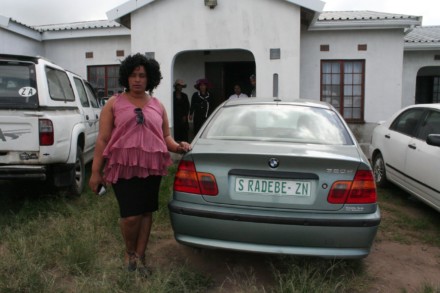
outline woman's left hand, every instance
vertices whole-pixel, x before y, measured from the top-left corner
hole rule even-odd
[[[182,141],[182,142],[179,143],[176,149],[176,153],[185,153],[191,150],[191,145],[187,142]]]

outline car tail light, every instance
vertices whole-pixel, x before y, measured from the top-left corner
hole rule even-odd
[[[39,122],[39,141],[41,146],[49,145],[53,145],[54,141],[54,133],[53,124],[51,120],[45,119],[40,119]]]
[[[338,181],[333,184],[328,196],[328,202],[334,204],[360,204],[375,203],[377,200],[376,187],[373,175],[371,171],[367,170],[360,170],[356,172],[353,181]]]
[[[218,189],[216,181],[214,176],[209,173],[197,172],[194,163],[191,161],[186,161],[182,160],[179,164],[178,169],[175,176],[174,185],[174,190],[187,193],[199,194],[208,195],[214,196],[218,194]]]

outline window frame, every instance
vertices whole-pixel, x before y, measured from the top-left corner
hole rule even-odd
[[[432,100],[431,103],[440,103],[440,76],[434,76],[433,79]]]
[[[333,105],[336,109],[344,118],[346,122],[353,123],[364,123],[365,111],[365,71],[366,63],[364,59],[322,59],[320,66],[320,100],[323,101],[328,102]],[[356,63],[360,63],[362,68],[359,72],[352,71],[346,74],[345,65],[350,63],[354,64]],[[359,118],[353,118],[353,109],[360,109]],[[344,112],[348,109],[352,109],[352,114],[349,118]],[[337,64],[340,71],[333,73],[333,65]],[[329,65],[332,69],[327,73],[324,69],[324,65]],[[351,87],[352,95],[346,95],[346,89]],[[346,80],[351,73],[352,83],[347,83]],[[347,101],[351,96],[351,104],[349,107]],[[330,94],[324,93],[330,88],[332,88]],[[361,82],[359,83],[354,83],[355,77]],[[330,83],[324,83],[327,78],[330,78]],[[359,90],[359,94],[355,95],[355,89]],[[333,83],[334,78],[340,82],[338,83]],[[360,98],[356,104],[355,98]],[[358,102],[359,106],[356,106]]]
[[[49,66],[45,66],[45,70],[46,80],[48,88],[50,98],[55,101],[75,102],[75,97],[71,83],[69,78],[66,72],[62,70]]]
[[[95,89],[96,95],[99,101],[103,100],[123,91],[125,89],[119,85],[119,72],[120,64],[109,64],[107,65],[93,65],[87,66],[87,79],[94,89]],[[100,67],[104,69],[104,75],[95,74],[97,75],[95,77],[92,73],[92,69],[98,71]],[[116,79],[117,87],[109,87],[109,79]],[[99,78],[102,78],[104,82],[104,87],[99,86],[98,82]],[[116,73],[113,75],[109,74],[112,70]],[[100,96],[100,91],[103,90],[102,96]],[[114,90],[110,94],[109,91]],[[117,91],[114,91],[115,88],[117,88]]]

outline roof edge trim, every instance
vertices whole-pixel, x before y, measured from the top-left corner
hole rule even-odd
[[[8,17],[5,17],[0,15],[0,27],[4,28],[6,30],[20,35],[40,42],[42,41],[41,33],[36,30],[20,23],[19,23]]]
[[[119,22],[118,20],[124,16],[131,13],[136,10],[157,0],[131,0],[120,5],[113,9],[109,10],[106,14],[109,20],[113,20]],[[321,13],[325,5],[325,2],[318,0],[284,0],[290,3]]]
[[[113,9],[109,10],[106,14],[109,20],[112,20],[117,21],[122,17],[138,9],[155,1],[157,0],[129,0],[131,1],[122,4]]]
[[[439,47],[439,43],[437,42],[433,42],[431,43],[404,43],[404,51],[438,51]]]
[[[286,0],[286,1],[299,6],[302,7],[309,9],[313,11],[321,13],[323,11],[325,4],[325,2],[318,0]]]
[[[363,29],[361,30],[368,29],[407,29],[411,28],[415,26],[420,26],[422,21],[407,21],[388,23],[384,23],[379,21],[375,22],[369,21],[355,21],[348,23],[345,21],[330,21],[323,23],[319,20],[312,24],[314,25],[309,27],[308,31],[314,31],[337,30],[344,30]]]

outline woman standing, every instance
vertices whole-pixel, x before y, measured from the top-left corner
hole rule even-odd
[[[169,124],[165,108],[159,100],[151,95],[153,90],[158,86],[162,78],[159,65],[154,59],[148,59],[140,53],[127,57],[121,64],[119,74],[119,83],[126,88],[125,92],[111,97],[102,109],[99,132],[96,145],[92,168],[92,172],[89,184],[91,189],[96,193],[100,184],[112,184],[119,205],[120,215],[120,226],[125,245],[125,265],[128,271],[142,270],[146,273],[146,266],[145,253],[149,239],[152,223],[152,213],[158,209],[158,196],[161,179],[167,172],[167,168],[171,163],[169,151],[179,153],[189,151],[190,145],[186,142],[177,143],[170,135]]]
[[[206,79],[199,79],[194,86],[197,90],[192,96],[191,102],[190,115],[190,119],[193,119],[194,127],[194,135],[196,135],[205,121],[214,110],[214,99],[207,89],[211,87],[210,82]]]

